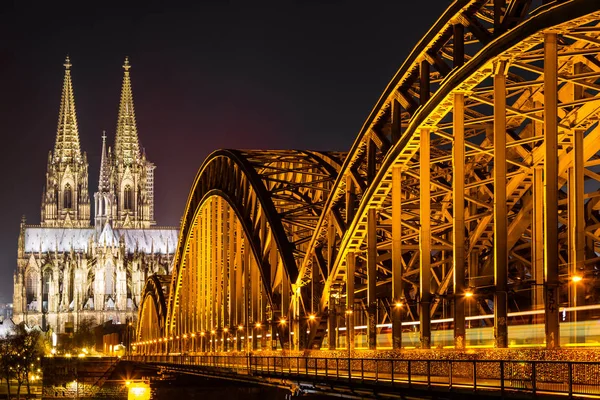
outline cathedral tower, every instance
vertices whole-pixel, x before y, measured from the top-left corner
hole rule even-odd
[[[114,200],[111,204],[111,222],[115,228],[147,228],[155,224],[154,219],[154,209],[153,202],[154,186],[153,179],[155,166],[147,160],[140,147],[135,116],[130,74],[131,67],[127,57],[123,65],[124,73],[115,139],[114,152],[110,157],[111,162],[109,183],[110,191],[114,195]]]
[[[68,55],[64,65],[65,69],[64,82],[60,107],[57,133],[54,151],[49,153],[46,177],[46,184],[43,191],[41,211],[41,225],[48,227],[90,227],[90,203],[88,191],[88,166],[86,153],[81,152],[71,75],[71,65]]]

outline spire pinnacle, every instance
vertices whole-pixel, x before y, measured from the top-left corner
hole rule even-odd
[[[54,152],[54,158],[56,161],[69,162],[74,161],[81,162],[81,154],[80,145],[73,90],[71,76],[71,64],[69,56],[67,56],[64,63],[65,71],[61,101],[59,112],[59,116],[56,141]]]
[[[124,73],[119,110],[115,142],[115,152],[117,159],[124,164],[129,165],[139,161],[140,157],[140,147],[138,138],[130,76],[129,72],[130,66],[128,57],[126,57],[123,67]]]
[[[106,133],[107,132],[103,131],[102,138],[102,147],[101,160],[99,180],[98,191],[101,192],[106,192],[110,191],[110,186],[109,182],[110,174],[107,155],[106,154]]]
[[[129,65],[129,59],[127,55],[125,58],[125,59],[124,63],[123,68],[127,73],[131,67],[130,63]]]

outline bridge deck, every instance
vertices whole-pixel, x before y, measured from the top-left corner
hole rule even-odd
[[[403,388],[422,389],[437,392],[441,391],[495,392],[503,396],[534,396],[547,395],[592,398],[600,398],[600,365],[594,362],[507,360],[421,360],[354,358],[325,358],[284,356],[200,355],[131,356],[132,361],[144,362],[192,373],[208,369],[214,374],[234,374],[268,378],[276,378],[301,382],[312,382],[314,386],[341,383],[357,388],[376,388],[375,391],[388,391]],[[339,390],[329,386],[331,390]]]

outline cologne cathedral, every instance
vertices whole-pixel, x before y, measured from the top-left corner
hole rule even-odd
[[[71,64],[67,56],[55,146],[48,156],[46,182],[42,195],[40,225],[31,225],[22,220],[19,234],[17,268],[14,278],[14,323],[22,322],[60,333],[74,331],[85,318],[95,325],[111,320],[116,324],[134,320],[142,299],[144,283],[150,275],[170,273],[170,264],[177,242],[177,228],[157,227],[154,218],[154,164],[148,161],[139,141],[134,109],[129,62],[125,59],[123,80],[114,145],[107,149],[106,134],[102,135],[102,148],[98,188],[94,196],[94,216],[92,224],[88,178],[88,162],[86,153],[81,151],[71,74]]]

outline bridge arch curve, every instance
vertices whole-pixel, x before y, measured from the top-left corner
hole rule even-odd
[[[172,284],[167,325],[175,337],[207,336],[198,345],[215,347],[217,342],[226,345],[225,338],[238,339],[231,336],[235,330],[243,330],[247,338],[260,324],[261,331],[268,328],[267,323],[282,314],[287,315],[292,293],[292,283],[297,277],[296,259],[301,256],[306,242],[312,235],[312,227],[328,194],[328,189],[335,176],[341,154],[292,151],[254,151],[220,150],[210,155],[200,168],[189,196],[174,262]],[[215,308],[213,301],[221,306]]]
[[[142,301],[138,313],[138,318],[135,338],[140,353],[144,353],[159,352],[163,346],[163,342],[166,338],[167,301],[169,286],[171,282],[171,275],[152,275],[146,281],[142,296]]]

